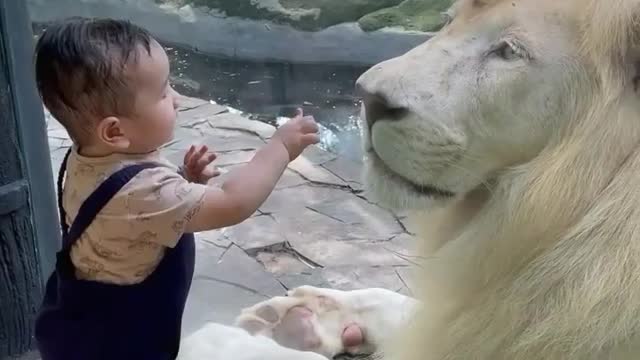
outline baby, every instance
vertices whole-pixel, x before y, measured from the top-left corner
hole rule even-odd
[[[189,148],[180,170],[159,155],[158,148],[172,138],[177,114],[176,95],[169,83],[170,65],[164,49],[147,31],[127,22],[105,19],[73,19],[50,27],[36,45],[36,81],[44,104],[71,135],[73,146],[62,165],[58,182],[58,193],[64,245],[58,255],[56,270],[49,279],[43,303],[36,320],[36,338],[43,360],[77,360],[120,359],[157,360],[174,359],[178,352],[182,316],[194,269],[194,232],[216,229],[237,224],[250,217],[270,194],[289,163],[311,144],[318,142],[316,122],[299,110],[297,116],[279,128],[270,140],[247,165],[232,172],[221,187],[208,186],[207,182],[217,174],[209,165],[215,158],[205,146]]]

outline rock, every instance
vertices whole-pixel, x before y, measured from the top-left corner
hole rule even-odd
[[[204,235],[201,233],[196,234],[196,258],[195,273],[205,273],[213,266],[218,263],[221,258],[232,244],[227,242],[226,246],[219,245],[212,241],[204,240],[212,234],[208,234]]]
[[[399,291],[406,287],[403,281],[398,273],[397,269],[404,269],[404,267],[382,266],[342,266],[340,267],[329,267],[321,270],[322,277],[327,283],[332,288],[343,290],[352,290],[373,287],[379,287],[394,291]]]
[[[234,165],[243,164],[248,162],[255,156],[256,152],[255,150],[243,150],[239,151],[230,152],[222,153],[218,153],[213,165],[221,167],[227,167],[230,165]]]
[[[183,111],[195,108],[210,103],[207,101],[202,99],[190,97],[182,95],[178,97],[178,111]]]
[[[259,251],[273,246],[287,242],[287,237],[285,233],[280,227],[278,223],[269,215],[263,215],[250,218],[237,225],[223,229],[222,232],[226,238],[252,256],[256,255]]]
[[[388,237],[394,234],[399,234],[404,231],[403,227],[397,222],[393,214],[388,211],[357,197],[344,197],[340,199],[327,201],[316,204],[311,204],[307,206],[310,209],[333,219],[335,219],[347,225],[366,227],[370,231],[383,237]]]
[[[264,139],[269,139],[275,131],[275,127],[272,126],[260,121],[252,120],[237,114],[230,113],[220,114],[208,120],[208,125],[213,128],[222,129],[244,131],[256,135]]]
[[[388,27],[398,27],[407,30],[415,30],[425,32],[431,32],[439,30],[444,25],[444,19],[441,13],[447,10],[451,5],[451,0],[406,0],[395,6],[373,12],[359,19],[358,23],[366,31],[372,31]]]
[[[354,193],[360,193],[364,191],[364,185],[358,182],[347,182],[348,186],[352,189]]]
[[[294,187],[304,184],[309,183],[298,174],[288,169],[286,169],[283,175],[280,179],[276,185],[276,190]]]
[[[256,150],[244,150],[225,152],[216,152],[215,149],[211,149],[217,156],[212,165],[219,168],[228,169],[233,165],[241,165],[250,161],[254,157]],[[183,165],[182,164],[187,150],[176,150],[169,148],[162,151],[163,156],[177,166]]]
[[[346,158],[337,158],[323,163],[322,166],[328,170],[335,175],[339,177],[343,180],[349,183],[353,183],[362,184],[362,172],[363,166],[362,162],[357,162],[350,160]]]
[[[307,183],[308,182],[294,172],[290,170],[286,169],[282,177],[281,177],[276,185],[276,190],[293,187]],[[212,179],[211,183],[213,184],[222,185],[228,178],[229,172],[245,164],[233,164],[235,165],[223,166],[219,166],[218,169],[223,173],[218,177]],[[250,152],[233,152],[229,154],[231,156],[241,154],[244,156]],[[220,165],[217,161],[213,165]]]
[[[301,25],[305,27],[310,27],[314,25],[318,28],[323,28],[342,23],[352,22],[356,21],[367,14],[382,9],[399,4],[403,0],[379,0],[375,1],[367,0],[326,0],[322,1],[312,0],[281,0],[280,2],[288,8],[316,9],[318,14],[314,20],[310,25]],[[311,20],[306,17],[301,20]]]
[[[276,220],[282,227],[287,235],[287,237],[296,250],[299,250],[297,245],[303,243],[308,243],[329,244],[328,241],[350,242],[355,241],[385,241],[397,234],[391,231],[381,231],[377,228],[371,228],[364,224],[348,224],[326,215],[317,212],[309,208],[285,208],[272,214]]]
[[[181,6],[189,5],[202,6],[212,9],[227,16],[258,20],[268,20],[278,24],[289,25],[296,29],[306,31],[317,31],[332,26],[344,23],[358,22],[365,31],[373,31],[388,27],[400,27],[408,30],[431,31],[437,31],[443,24],[441,13],[451,5],[452,0],[320,0],[181,0],[158,0],[162,3],[172,3]]]
[[[262,264],[267,271],[276,275],[282,275],[302,273],[312,269],[297,256],[290,252],[279,250],[281,251],[261,251],[255,256],[256,260]]]
[[[260,207],[260,211],[267,213],[283,213],[287,211],[295,212],[304,209],[309,206],[334,199],[344,198],[345,194],[343,190],[328,187],[314,186],[310,184],[293,187],[280,189],[272,192],[264,204]]]
[[[196,330],[207,322],[217,322],[230,325],[243,308],[251,306],[256,303],[272,297],[284,295],[285,290],[280,283],[257,262],[236,246],[231,246],[220,258],[210,257],[200,257],[187,303],[183,320],[183,328],[186,334]]]
[[[422,257],[415,255],[416,245],[416,239],[412,236],[408,234],[405,233],[397,235],[390,240],[382,244],[385,249],[404,259],[408,262],[418,267],[424,260]]]
[[[356,21],[364,15],[399,3],[403,0],[280,0],[157,0],[27,0],[32,20],[37,23],[45,23],[73,16],[97,16],[130,20],[148,29],[159,39],[168,43],[185,45],[213,55],[240,59],[262,61],[279,61],[297,63],[337,63],[369,66],[403,53],[430,38],[433,34],[420,32],[383,29],[366,33]]]
[[[416,276],[416,272],[420,271],[419,267],[413,266],[409,266],[407,267],[397,267],[396,270],[398,275],[402,281],[406,288],[406,292],[403,292],[403,294],[411,296],[415,295],[417,292],[417,285],[415,282]]]
[[[234,151],[246,151],[258,149],[265,145],[265,142],[258,137],[237,131],[220,129],[209,129],[203,131],[203,135],[195,140],[193,143],[207,145],[211,151],[218,153]],[[185,151],[191,144],[178,143],[178,147]]]
[[[232,245],[227,252],[226,251],[217,264],[219,270],[222,270],[218,276],[206,270],[201,273],[196,277],[215,277],[220,280],[240,285],[248,290],[260,295],[269,297],[283,295],[283,289],[280,284],[253,259],[238,247]]]
[[[182,164],[184,155],[186,150],[192,145],[199,143],[199,139],[203,137],[201,130],[186,127],[182,127],[178,126],[174,131],[174,137],[170,140],[160,148],[161,151],[164,155],[176,152],[180,152],[182,156],[179,159],[179,163],[176,163],[176,165]]]
[[[292,245],[298,252],[319,265],[326,267],[357,266],[409,266],[408,262],[390,251],[386,251],[382,242],[358,241],[346,241],[328,240],[320,238],[309,238],[303,235],[291,241]]]
[[[320,0],[181,0],[158,0],[162,3],[169,3],[184,7],[185,5],[204,6],[227,16],[258,20],[268,20],[280,24],[289,25],[296,29],[307,31],[317,31],[334,25],[359,21],[364,30],[372,31],[387,27],[401,27],[405,29],[425,31],[434,31],[439,29],[442,24],[441,12],[446,10],[451,4],[451,0]]]
[[[226,249],[232,244],[230,239],[226,236],[223,229],[217,229],[215,230],[205,231],[196,234],[196,238],[200,243],[204,243],[220,248]]]
[[[289,164],[289,168],[299,174],[305,179],[313,183],[346,187],[347,185],[343,180],[321,167],[316,165],[304,156],[301,156]]]
[[[297,273],[289,274],[285,274],[278,276],[278,281],[288,290],[294,289],[294,288],[306,285],[314,286],[319,287],[332,287],[329,283],[322,275],[322,269],[312,269]]]
[[[379,0],[375,1],[365,0],[270,0],[158,0],[162,3],[172,3],[182,6],[186,5],[203,6],[216,10],[228,16],[259,20],[269,20],[276,23],[290,25],[297,29],[305,31],[316,31],[337,24],[356,21],[366,14],[398,4],[403,0]]]
[[[305,149],[301,156],[315,165],[320,165],[328,162],[337,158],[336,154],[325,150],[316,145],[311,145]]]
[[[181,126],[193,127],[194,125],[199,123],[203,123],[207,120],[219,114],[223,113],[228,112],[227,107],[221,105],[208,103],[192,108],[181,111],[179,111],[178,120],[178,124]]]
[[[413,221],[412,222],[408,216],[399,216],[398,219],[403,226],[406,232],[407,232],[412,235],[415,235],[418,231],[419,227]]]

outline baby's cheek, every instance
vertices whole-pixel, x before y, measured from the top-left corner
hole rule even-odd
[[[162,123],[158,125],[166,131],[173,130],[177,120],[177,113],[172,106],[163,105],[161,109],[159,109],[157,119]]]

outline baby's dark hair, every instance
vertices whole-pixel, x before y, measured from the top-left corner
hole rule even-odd
[[[122,116],[132,113],[135,103],[135,89],[127,75],[127,66],[137,62],[140,49],[147,51],[150,56],[153,39],[149,32],[127,21],[110,19],[71,18],[48,27],[38,40],[35,53],[35,68],[37,87],[44,103],[54,117],[60,121],[75,142],[82,143],[83,134],[91,128],[91,120],[104,118],[110,116]]]

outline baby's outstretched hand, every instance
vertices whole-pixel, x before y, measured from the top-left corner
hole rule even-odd
[[[296,116],[278,128],[273,137],[283,143],[289,154],[291,162],[292,161],[297,158],[309,145],[319,143],[319,138],[318,134],[319,128],[313,116],[304,116],[302,109],[297,109]]]
[[[185,155],[183,165],[184,176],[188,181],[196,183],[205,184],[212,178],[221,174],[215,167],[208,166],[218,157],[213,153],[208,152],[208,147],[204,145],[197,147],[192,145]]]

